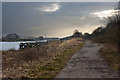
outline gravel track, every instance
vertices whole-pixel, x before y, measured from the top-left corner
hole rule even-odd
[[[83,48],[74,55],[69,62],[65,68],[58,74],[56,78],[118,78],[118,76],[117,72],[116,72],[109,67],[109,66],[106,62],[100,55],[98,51],[99,51],[102,46],[92,43],[88,41],[85,44],[84,48]]]

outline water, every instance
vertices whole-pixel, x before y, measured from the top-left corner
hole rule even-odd
[[[18,45],[21,43],[35,43],[36,41],[18,41],[14,42],[0,42],[0,51],[4,51],[12,49],[17,50],[19,50],[20,46]],[[47,42],[47,40],[39,40],[41,41],[37,41],[38,42]]]

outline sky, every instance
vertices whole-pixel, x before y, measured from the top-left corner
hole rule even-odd
[[[72,35],[75,29],[76,29],[83,33],[88,32],[88,33],[92,33],[93,30],[102,25],[101,21],[103,18],[104,17],[112,16],[111,13],[115,11],[113,10],[117,4],[118,3],[112,2],[72,2],[3,2],[2,5],[2,26],[2,32],[3,36],[4,36],[9,33],[16,33],[21,36],[33,36],[37,37],[40,36],[53,37],[63,37]]]
[[[0,0],[3,2],[118,2],[120,0]]]
[[[2,38],[2,17],[0,17],[0,38]],[[0,1],[0,16],[2,16],[2,3]]]

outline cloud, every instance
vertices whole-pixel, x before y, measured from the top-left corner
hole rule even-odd
[[[118,10],[103,10],[105,11],[95,12],[91,14],[94,15],[100,18],[105,18],[110,17],[116,14],[118,14]]]
[[[60,9],[60,5],[56,3],[51,4],[46,6],[42,6],[41,8],[39,8],[40,11],[47,12],[54,12]]]
[[[84,20],[86,19],[86,16],[84,16],[79,19]]]

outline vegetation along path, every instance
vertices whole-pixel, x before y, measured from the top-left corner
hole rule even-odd
[[[117,72],[116,72],[109,67],[109,66],[104,59],[100,56],[98,50],[99,52],[99,50],[102,46],[92,43],[88,41],[87,43],[86,41],[86,43],[83,49],[82,49],[73,56],[70,61],[64,69],[58,74],[56,78],[117,78],[118,76]]]

